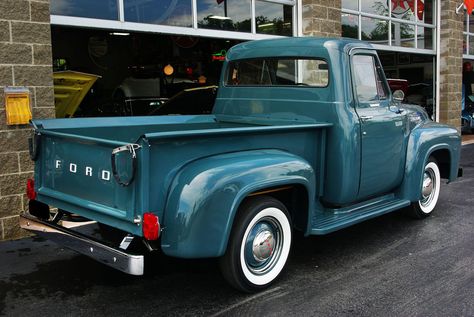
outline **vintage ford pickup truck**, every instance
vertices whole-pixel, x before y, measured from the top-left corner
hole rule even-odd
[[[35,178],[28,181],[29,212],[21,216],[21,226],[129,274],[140,275],[144,273],[144,254],[132,252],[129,241],[146,246],[146,250],[161,250],[165,255],[182,258],[218,257],[223,275],[234,287],[249,292],[265,288],[280,275],[288,259],[294,230],[302,231],[306,235],[324,235],[377,216],[403,208],[417,218],[424,218],[431,214],[438,201],[441,178],[453,181],[459,176],[460,134],[452,127],[432,122],[422,108],[403,104],[391,94],[376,52],[370,44],[348,39],[286,38],[243,43],[231,48],[226,58],[212,115],[35,120],[30,153],[35,162]],[[123,235],[115,245],[80,232],[77,225],[72,229],[63,224],[74,215],[93,221],[105,231],[112,228]]]

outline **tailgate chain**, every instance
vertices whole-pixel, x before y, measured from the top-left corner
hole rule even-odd
[[[121,186],[126,186],[130,185],[133,181],[135,177],[135,174],[137,165],[136,158],[137,160],[136,150],[140,149],[142,147],[138,144],[129,144],[119,147],[118,147],[112,150],[111,158],[112,172],[115,179]],[[117,171],[115,157],[117,153],[124,152],[124,151],[128,151],[131,155],[132,161],[132,174],[128,181],[124,182],[120,177],[120,176]]]

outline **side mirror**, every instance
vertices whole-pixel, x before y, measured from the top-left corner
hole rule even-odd
[[[403,101],[405,97],[405,93],[401,90],[396,90],[392,95],[394,101],[401,102]]]

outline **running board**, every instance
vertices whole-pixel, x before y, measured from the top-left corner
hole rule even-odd
[[[363,205],[359,204],[350,208],[345,208],[342,210],[321,211],[315,212],[312,221],[311,235],[322,235],[330,233],[350,226],[378,216],[409,206],[412,203],[408,200],[398,199],[391,199],[389,200],[381,198],[383,199],[373,200],[368,202]]]

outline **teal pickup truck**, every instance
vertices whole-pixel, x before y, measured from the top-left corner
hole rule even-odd
[[[439,198],[441,178],[453,181],[463,172],[459,166],[461,139],[455,128],[433,122],[421,107],[401,104],[401,92],[391,94],[376,52],[370,44],[346,39],[286,38],[248,42],[235,46],[227,54],[212,115],[33,120],[34,134],[31,140],[30,154],[35,163],[35,179],[28,181],[29,212],[21,216],[21,226],[129,274],[140,275],[144,273],[144,253],[135,253],[129,245],[138,244],[148,251],[161,250],[165,255],[182,258],[218,257],[223,275],[237,289],[250,292],[265,288],[280,275],[289,256],[294,229],[309,235],[323,235],[402,208],[417,218],[425,218],[433,212]],[[81,232],[77,223],[70,229],[68,220],[77,216],[106,232],[112,230],[121,236],[115,244]]]

